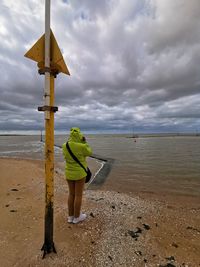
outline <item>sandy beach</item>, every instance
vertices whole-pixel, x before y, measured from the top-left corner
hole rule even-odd
[[[43,161],[2,158],[0,160],[1,181],[0,194],[1,205],[0,210],[0,249],[1,267],[7,267],[14,266],[18,267],[33,266],[83,266],[87,267],[114,266],[132,266],[165,267],[182,266],[195,267],[200,266],[200,206],[199,197],[180,196],[182,197],[155,195],[147,192],[143,194],[126,192],[126,190],[112,191],[112,178],[108,180],[102,187],[96,190],[85,189],[83,201],[83,209],[87,214],[87,220],[77,225],[68,224],[66,220],[67,216],[67,203],[68,189],[63,173],[63,165],[55,165],[55,172],[54,240],[57,254],[51,253],[43,259],[41,249],[44,239],[44,169]],[[99,165],[96,161],[90,159],[90,165],[93,173],[98,169]]]

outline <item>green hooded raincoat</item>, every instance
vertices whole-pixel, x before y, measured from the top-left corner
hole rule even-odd
[[[83,139],[83,135],[80,130],[79,128],[71,128],[70,132],[70,136],[68,140],[69,146],[73,153],[83,165],[86,169],[87,168],[86,157],[91,155],[92,151],[90,147],[86,142],[81,139]],[[63,153],[66,163],[65,171],[66,179],[71,180],[79,180],[85,177],[86,177],[86,173],[84,169],[75,161],[74,160],[69,153],[66,147],[66,143],[65,142],[62,146]]]

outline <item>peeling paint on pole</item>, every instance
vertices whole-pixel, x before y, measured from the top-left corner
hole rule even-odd
[[[44,246],[43,244],[42,249],[44,252],[43,257],[48,253],[52,252],[56,252],[53,240],[53,229],[54,215],[53,217],[54,211],[54,175],[54,112],[48,110],[49,116],[47,119],[45,115],[45,134],[46,132],[45,139],[45,182],[46,186],[45,195],[45,225],[44,242]],[[50,106],[54,106],[54,76],[50,74],[50,88],[49,93],[50,97],[49,102]]]

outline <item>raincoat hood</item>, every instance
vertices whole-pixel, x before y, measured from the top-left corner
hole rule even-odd
[[[83,141],[83,135],[80,130],[79,128],[75,127],[74,127],[70,129],[70,135],[68,141],[71,142],[75,142],[82,143]]]

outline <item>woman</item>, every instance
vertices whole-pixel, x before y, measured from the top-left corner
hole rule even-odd
[[[66,142],[62,145],[63,153],[66,163],[65,172],[68,185],[69,189],[68,204],[68,214],[69,212],[68,222],[76,224],[86,219],[86,214],[81,213],[81,208],[83,191],[85,182],[86,172],[72,157],[69,152],[66,146]],[[73,127],[70,131],[70,135],[68,140],[68,144],[72,152],[78,159],[87,170],[86,157],[91,155],[92,151],[90,147],[87,143],[85,138],[81,132],[79,128]]]

